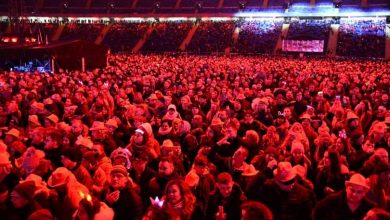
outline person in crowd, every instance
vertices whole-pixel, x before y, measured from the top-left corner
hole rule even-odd
[[[175,179],[168,182],[165,188],[164,196],[162,198],[164,202],[164,205],[171,207],[178,214],[182,220],[190,219],[194,212],[196,203],[196,197],[192,193],[190,188],[183,180]]]
[[[46,209],[57,219],[72,219],[79,210],[79,218],[92,217],[98,214],[95,208],[104,209],[103,201],[113,210],[114,218],[178,218],[189,215],[177,211],[180,203],[170,202],[159,208],[151,204],[149,196],[162,198],[168,181],[182,179],[189,187],[195,198],[192,219],[249,219],[267,212],[256,203],[240,209],[244,197],[240,189],[244,189],[249,202],[260,201],[270,209],[275,219],[286,218],[307,219],[315,205],[312,190],[324,198],[315,209],[316,215],[329,219],[330,210],[340,210],[340,218],[347,219],[352,215],[361,220],[371,208],[389,209],[388,165],[390,114],[388,96],[390,62],[379,60],[357,60],[307,57],[303,59],[281,56],[227,56],[109,54],[107,67],[87,71],[59,70],[52,74],[33,72],[4,71],[0,73],[0,213],[6,220],[14,208],[10,195],[18,184],[33,178],[36,183],[34,201]],[[283,23],[279,21],[239,21],[236,27],[241,29],[239,42],[230,49],[240,51],[244,48],[251,52],[273,51]],[[200,20],[199,30],[219,30],[218,34],[207,40],[202,51],[227,48],[225,39],[231,39],[235,21],[211,22],[205,27]],[[134,43],[129,34],[140,37],[150,27],[146,24],[114,23],[107,35],[108,42],[115,43],[115,34],[125,31],[124,40],[119,40],[115,50],[132,48]],[[340,22],[341,34],[372,31],[384,36],[385,19],[379,18],[374,21],[357,21],[359,27],[350,22]],[[360,45],[356,50],[363,56],[380,54],[384,46],[374,40]],[[370,180],[366,185],[354,177],[345,184],[344,180],[357,171]],[[49,214],[38,210],[27,210],[25,218],[40,216],[44,220]],[[345,45],[347,36],[340,36],[340,45]],[[204,38],[209,34],[195,34],[194,39]],[[291,30],[296,30],[296,23],[292,20]],[[76,30],[85,24],[73,24]],[[190,22],[184,34],[194,25]],[[211,39],[218,40],[218,45],[212,44]],[[92,204],[84,196],[92,196]],[[131,206],[129,200],[141,205]],[[120,166],[113,174],[113,166]],[[251,30],[261,35],[254,35]],[[177,161],[182,161],[179,168]]]
[[[272,212],[270,211],[268,207],[261,203],[256,201],[246,201],[248,202],[244,202],[241,206],[242,212],[242,219],[245,220],[255,219],[264,220],[272,220],[273,218]]]
[[[245,201],[245,197],[239,185],[233,181],[232,177],[229,173],[223,172],[217,175],[216,182],[216,191],[211,192],[208,203],[206,213],[206,219],[228,219],[226,220],[235,219],[241,219],[241,204]]]
[[[161,198],[166,185],[169,181],[175,179],[179,177],[178,173],[176,171],[174,164],[174,160],[172,157],[166,156],[167,157],[162,157],[159,162],[157,175],[151,179],[148,184],[148,188],[147,191],[148,197],[152,197],[153,198],[157,197]]]
[[[66,168],[62,167],[59,167],[52,173],[48,180],[47,184],[50,189],[54,189],[50,192],[48,200],[49,207],[54,217],[62,219],[71,219],[73,214],[79,207],[79,203],[81,199],[81,193],[87,194],[89,191],[86,187],[77,181],[73,173]]]
[[[268,206],[272,212],[275,219],[311,219],[311,211],[314,206],[315,202],[313,199],[312,193],[303,186],[297,183],[296,176],[297,175],[289,162],[279,162],[276,169],[274,171],[274,178],[266,181],[260,189],[258,200]]]
[[[365,196],[369,189],[369,184],[368,186],[367,181],[361,174],[357,173],[351,176],[350,180],[345,182],[345,190],[329,195],[322,200],[318,202],[313,212],[313,219],[362,219],[366,214],[373,206],[373,205],[365,200]]]
[[[108,206],[110,206],[114,211],[114,220],[127,219],[133,219],[137,220],[142,218],[143,210],[142,200],[139,194],[139,190],[135,184],[134,184],[129,176],[127,169],[122,165],[115,165],[112,169],[110,175],[110,186],[106,194],[105,200]],[[128,215],[129,212],[132,215]]]

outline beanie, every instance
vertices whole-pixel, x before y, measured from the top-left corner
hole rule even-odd
[[[35,188],[36,190],[34,181],[24,181],[26,182],[19,183],[14,189],[14,191],[18,193],[19,195],[28,200],[32,199],[34,196],[35,190]]]
[[[153,136],[153,130],[150,124],[151,123],[144,123],[140,125],[140,128],[143,128],[146,132],[148,135],[149,136]]]
[[[303,144],[299,141],[294,141],[292,144],[291,149],[291,153],[295,151],[296,150],[301,150],[301,152],[305,152]]]
[[[124,176],[128,176],[129,175],[127,169],[122,165],[117,165],[113,166],[113,167],[111,171],[111,174],[116,173],[120,173],[124,175]]]

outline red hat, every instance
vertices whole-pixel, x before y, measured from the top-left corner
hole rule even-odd
[[[112,167],[111,174],[116,173],[120,173],[124,175],[124,176],[128,176],[129,174],[126,168],[122,165],[115,165]]]
[[[352,175],[349,181],[346,181],[346,185],[356,185],[361,186],[367,189],[369,189],[370,188],[365,177],[362,175],[358,173],[357,173],[353,175]]]
[[[60,167],[56,169],[49,178],[47,184],[48,186],[53,188],[67,184],[70,180],[71,176],[71,172],[65,168],[64,167]]]
[[[295,170],[292,167],[291,163],[289,162],[279,162],[277,169],[274,170],[274,175],[275,179],[282,182],[286,182],[295,178],[296,174]]]
[[[34,196],[35,190],[36,190],[34,181],[24,181],[26,182],[19,183],[14,189],[14,191],[18,193],[19,195],[28,200],[32,199]]]

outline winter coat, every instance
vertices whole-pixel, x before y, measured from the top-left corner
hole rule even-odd
[[[299,184],[295,183],[291,191],[285,191],[281,190],[277,184],[274,179],[265,181],[263,186],[260,190],[259,196],[259,200],[269,207],[273,214],[275,220],[293,220],[297,219],[304,220],[311,220],[311,211],[314,205],[313,197],[313,193],[308,190]]]
[[[206,219],[211,220],[216,219],[216,214],[219,210],[219,206],[223,206],[224,210],[226,214],[226,220],[234,220],[241,219],[241,205],[245,199],[245,197],[241,189],[238,184],[234,184],[232,190],[232,191],[229,197],[225,199],[222,196],[218,189],[217,189],[211,193],[209,199],[207,208],[206,213]]]
[[[313,212],[313,219],[318,220],[334,220],[357,219],[363,219],[366,214],[373,206],[372,204],[367,201],[363,199],[361,205],[352,213],[347,202],[346,194],[345,190],[344,190],[337,193],[329,195],[322,200],[318,202]]]
[[[120,191],[119,199],[114,203],[110,205],[111,207],[114,211],[114,220],[138,220],[142,219],[143,211],[143,206],[141,197],[139,195],[134,188],[130,187],[126,187],[121,190]],[[113,191],[112,189],[109,190]]]

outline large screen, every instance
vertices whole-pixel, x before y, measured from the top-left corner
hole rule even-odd
[[[283,40],[282,51],[287,52],[309,52],[322,53],[324,50],[324,40]]]

